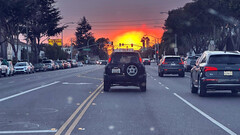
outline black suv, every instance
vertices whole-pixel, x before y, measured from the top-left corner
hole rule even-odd
[[[104,91],[109,91],[111,86],[139,86],[141,91],[145,92],[146,90],[146,73],[144,65],[142,64],[142,60],[138,52],[113,52],[108,61],[108,63],[105,68],[104,77]]]
[[[205,96],[207,92],[207,91],[222,90],[230,90],[235,94],[239,93],[240,87],[240,56],[239,52],[234,52],[212,51],[205,51],[202,55],[196,62],[195,66],[192,68],[191,73],[191,92],[194,93],[198,93],[200,97],[201,96]]]
[[[158,67],[158,75],[161,77],[165,76],[163,75],[166,74],[177,74],[181,77],[184,77],[185,76],[184,67],[184,63],[181,58],[182,57],[178,56],[167,55],[165,56],[161,59],[159,64]]]

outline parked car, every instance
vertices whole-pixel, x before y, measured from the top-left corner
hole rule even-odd
[[[200,57],[197,56],[188,56],[187,58],[186,56],[184,63],[184,67],[185,71],[190,71],[195,64],[197,59]]]
[[[12,61],[7,61],[8,63],[7,68],[8,66],[8,71],[7,72],[8,76],[13,76],[14,74],[14,67],[12,63]]]
[[[78,65],[79,67],[83,67],[83,63],[82,62],[78,62]]]
[[[59,64],[55,61],[54,63],[57,70],[61,69],[60,68]]]
[[[139,53],[135,52],[113,52],[109,59],[109,62],[105,68],[104,77],[104,91],[109,91],[112,85],[113,86],[120,86],[118,85],[125,86],[136,86],[140,87],[140,90],[144,92],[146,91],[146,73],[144,65],[142,64],[142,60]]]
[[[143,59],[143,64],[146,65],[151,65],[151,63],[150,59],[146,58]]]
[[[41,71],[47,71],[48,68],[45,64],[41,63],[37,63],[39,64],[35,64],[34,67],[34,68],[36,72]]]
[[[107,60],[101,60],[100,65],[107,65]]]
[[[0,76],[4,75],[5,78],[8,74],[8,69],[6,61],[0,61],[0,65],[1,71]]]
[[[29,73],[27,74],[31,73],[31,67],[28,62],[17,62],[14,67],[15,74],[16,73],[27,73],[25,74]]]
[[[195,66],[192,68],[191,73],[191,92],[194,93],[198,93],[200,97],[201,96],[205,96],[207,93],[207,91],[224,90],[231,90],[232,94],[237,94],[240,90],[240,79],[239,81],[240,75],[240,67],[240,54],[239,52],[235,52],[213,51],[205,51],[202,55],[197,61]]]
[[[63,60],[64,68],[65,69],[67,69],[69,65],[68,64],[66,60]]]
[[[59,67],[59,69],[64,69],[64,64],[62,60],[57,60],[59,61],[55,61],[58,63]]]
[[[185,75],[184,68],[184,62],[182,61],[180,56],[179,56],[165,55],[167,56],[163,56],[163,57],[160,61],[159,65],[158,66],[158,75],[161,77],[165,76],[163,75],[166,74],[177,74],[182,77],[186,76]]]
[[[55,70],[56,68],[55,64],[53,60],[49,59],[50,60],[44,60],[43,62],[48,68],[48,70]]]
[[[35,71],[34,67],[32,63],[29,63],[29,64],[31,68],[31,69],[30,73],[34,73]]]
[[[71,63],[69,62],[67,62],[67,68],[71,68]]]
[[[77,67],[78,65],[76,60],[74,59],[71,60],[70,58],[67,62],[69,62],[71,65],[71,67]]]

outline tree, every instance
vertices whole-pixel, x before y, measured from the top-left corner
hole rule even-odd
[[[78,48],[82,47],[87,46],[88,39],[89,41],[92,37],[93,39],[93,34],[90,32],[88,31],[90,31],[92,27],[91,26],[88,22],[85,16],[80,20],[82,21],[78,22],[78,26],[77,26],[75,35],[76,37],[76,42],[77,48]],[[93,42],[88,41],[91,43]]]
[[[110,40],[107,38],[102,38],[104,37],[100,38],[95,42],[98,44],[99,51],[99,55],[98,53],[100,59],[107,59],[108,57],[107,49],[107,45],[108,45]]]

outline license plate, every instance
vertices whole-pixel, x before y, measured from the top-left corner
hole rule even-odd
[[[114,68],[113,70],[112,68],[112,73],[120,73],[120,69],[116,68]]]
[[[177,64],[172,63],[171,66],[175,66]]]
[[[233,72],[231,71],[224,71],[224,76],[232,76],[233,74]]]

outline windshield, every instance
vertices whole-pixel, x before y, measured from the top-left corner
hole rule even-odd
[[[16,66],[26,66],[26,63],[16,63],[15,67]]]

